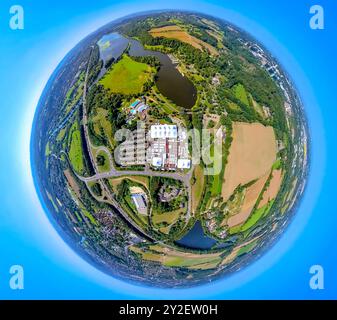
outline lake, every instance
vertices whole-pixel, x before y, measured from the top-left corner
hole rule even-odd
[[[100,56],[102,60],[106,63],[108,61],[112,58],[116,59],[120,57],[120,56],[124,51],[126,49],[129,42],[126,38],[117,33],[111,33],[106,35],[105,35],[99,40],[97,44],[98,44],[100,51]]]
[[[129,39],[117,33],[113,33],[103,36],[98,43],[101,57],[106,63],[112,56],[116,59],[120,56],[127,47],[128,44],[130,44],[129,52],[130,56],[154,56],[158,58],[161,64],[161,66],[157,74],[156,81],[156,85],[160,93],[177,105],[184,108],[189,109],[194,106],[197,98],[197,90],[191,81],[180,73],[168,55],[157,51],[146,50],[140,42],[134,39]]]
[[[177,244],[184,247],[192,249],[199,249],[203,250],[210,249],[218,242],[216,240],[210,237],[205,234],[200,221],[197,221],[194,225],[192,229],[182,238],[180,240],[176,241],[176,245]]]

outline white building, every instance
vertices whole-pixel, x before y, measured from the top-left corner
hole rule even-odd
[[[178,159],[177,166],[180,169],[189,169],[191,166],[191,160],[187,159]]]
[[[166,124],[162,125],[152,125],[150,130],[150,134],[152,139],[160,139],[173,138],[173,139],[177,138],[177,131],[178,133],[177,126],[175,125],[169,125]]]
[[[159,157],[153,157],[152,160],[152,165],[156,167],[162,167],[163,163],[162,159]]]

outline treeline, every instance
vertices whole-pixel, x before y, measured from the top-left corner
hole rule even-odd
[[[247,106],[247,105],[241,102],[233,93],[230,89],[224,88],[222,89],[224,90],[219,90],[219,97],[221,101],[221,103],[225,108],[227,110],[228,114],[232,121],[249,122],[255,122],[257,121],[266,125],[267,125],[267,121],[264,120],[254,109],[252,105]],[[228,101],[234,102],[235,104],[239,106],[238,110],[233,109],[228,106]]]
[[[132,56],[132,59],[138,62],[147,64],[151,66],[152,67],[156,68],[157,72],[158,71],[161,65],[161,64],[158,58],[154,56]]]
[[[103,66],[103,62],[100,58],[100,53],[98,45],[95,44],[94,48],[92,49],[92,53],[91,53],[89,69],[88,80],[87,86],[89,87],[96,79],[100,72]]]

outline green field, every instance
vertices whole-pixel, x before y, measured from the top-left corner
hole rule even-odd
[[[109,90],[114,93],[129,94],[134,94],[141,93],[144,85],[150,78],[152,74],[152,68],[146,64],[137,62],[132,59],[127,55],[123,55],[122,59],[112,66],[112,67],[104,76],[99,83]]]
[[[187,258],[189,257],[168,256],[166,258],[163,264],[166,266],[175,267],[189,267],[202,264],[204,263],[208,263],[212,262],[217,264],[221,262],[221,258],[219,257],[213,257],[211,258],[207,256],[202,256],[201,254],[198,258],[194,257],[191,259]]]
[[[74,170],[78,173],[83,173],[84,169],[84,162],[82,148],[82,144],[81,135],[77,121],[72,125],[71,130],[71,138],[69,151],[68,156],[69,154],[69,158]]]
[[[179,209],[174,211],[162,213],[154,212],[153,216],[152,221],[154,224],[158,224],[164,222],[171,224],[177,221],[179,217],[183,210],[181,209]]]
[[[217,150],[216,154],[218,158],[216,159],[214,158],[216,162],[216,163],[221,164],[220,173],[213,176],[213,183],[211,189],[211,193],[213,197],[218,195],[221,194],[223,181],[224,177],[224,173],[226,156],[226,152],[224,151],[224,147],[222,144],[222,150],[220,147],[218,144],[214,144],[214,149]]]
[[[61,129],[58,134],[56,140],[58,142],[62,141],[65,136],[66,132],[66,129]]]
[[[281,169],[282,165],[281,159],[277,159],[274,164],[273,163],[272,169],[275,170]]]
[[[242,226],[240,230],[241,231],[245,231],[249,229],[253,226],[264,216],[269,213],[270,210],[273,203],[273,201],[270,201],[269,203],[258,209],[253,212],[253,213],[248,219]]]
[[[45,152],[45,156],[47,157],[52,153],[51,150],[49,142],[49,140],[47,144],[46,143]]]
[[[199,165],[195,167],[194,172],[195,183],[192,186],[192,212],[195,212],[197,209],[201,199],[201,197],[203,193],[205,180],[203,172],[203,168]]]
[[[264,217],[269,213],[274,201],[271,201],[262,207],[254,211],[243,225],[238,225],[233,227],[229,229],[229,234],[233,234],[246,231],[256,224],[260,219]]]
[[[237,254],[237,256],[240,256],[241,255],[249,252],[257,245],[258,241],[257,240],[253,241],[254,242],[248,244],[248,245],[241,247]]]
[[[150,250],[143,251],[143,249],[133,246],[129,249],[141,255],[144,260],[156,261],[159,262],[165,266],[172,267],[198,269],[209,269],[214,268],[221,262],[221,258],[220,254],[205,255],[201,255],[197,256],[194,254],[190,254],[182,255],[178,252],[171,251],[165,254],[162,250],[155,250],[153,245]]]
[[[233,91],[235,95],[235,97],[241,101],[244,104],[248,106],[249,106],[249,102],[248,98],[247,93],[243,85],[242,84],[238,84],[233,87]]]

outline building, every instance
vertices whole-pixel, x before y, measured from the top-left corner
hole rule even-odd
[[[152,160],[152,165],[155,167],[162,167],[162,166],[163,163],[162,158],[157,157],[153,157]]]
[[[146,197],[145,193],[135,193],[137,194],[132,194],[131,197],[135,205],[138,212],[142,214],[147,214],[147,208]]]
[[[143,124],[135,131],[127,139],[118,146],[118,152],[115,151],[115,159],[117,163],[125,167],[127,166],[140,165],[149,165],[157,169],[166,170],[189,169],[191,166],[191,162],[189,159],[188,138],[186,129],[176,126],[178,125],[158,124],[153,125],[149,128]]]
[[[152,125],[150,131],[150,135],[152,139],[166,139],[170,138],[175,139],[177,138],[177,131],[178,133],[177,126],[175,125],[169,125],[166,124],[162,125]]]
[[[129,113],[133,116],[144,113],[149,107],[143,100],[137,99],[130,105],[129,109],[130,109]]]
[[[189,169],[191,166],[191,160],[187,159],[178,159],[177,168],[180,169]]]
[[[149,137],[149,147],[147,151],[147,161],[156,168],[164,170],[189,169],[191,165],[191,161],[188,159],[189,155],[188,148],[188,139],[186,130],[176,125],[160,124],[150,126]]]

